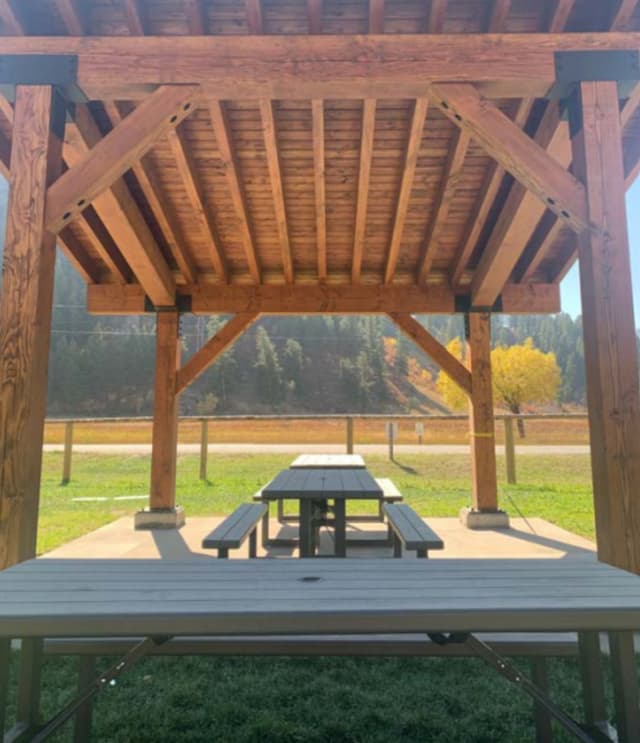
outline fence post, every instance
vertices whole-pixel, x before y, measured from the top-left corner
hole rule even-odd
[[[505,437],[505,450],[506,464],[507,482],[510,484],[516,484],[516,473],[515,452],[514,437],[513,418],[505,417],[504,419]]]
[[[352,417],[348,417],[346,420],[346,446],[347,454],[353,454],[354,448],[354,422]]]
[[[208,420],[202,418],[201,423],[200,457],[200,480],[205,481],[207,480],[207,468],[208,446]]]
[[[394,462],[394,444],[397,424],[393,422],[387,422],[386,427],[388,441],[389,451],[389,460]]]
[[[67,421],[65,424],[64,451],[63,458],[63,463],[62,484],[65,485],[69,483],[71,478],[72,448],[73,446],[73,421]]]

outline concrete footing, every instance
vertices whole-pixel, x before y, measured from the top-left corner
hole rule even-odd
[[[166,509],[145,509],[135,514],[134,525],[136,530],[169,529],[178,529],[184,525],[186,520],[184,509],[180,505],[174,508]]]
[[[502,510],[490,511],[479,511],[466,507],[460,510],[459,516],[461,524],[467,528],[472,530],[493,529],[508,529],[510,525],[508,514]]]

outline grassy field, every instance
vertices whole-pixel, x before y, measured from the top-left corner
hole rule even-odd
[[[467,659],[197,658],[147,659],[102,693],[96,703],[93,741],[170,743],[178,740],[208,743],[383,743],[390,741],[448,743],[523,742],[535,739],[530,701],[478,660]],[[143,495],[148,491],[149,457],[140,456],[74,456],[74,479],[66,486],[60,486],[61,454],[46,454],[45,458],[40,519],[39,551],[46,551],[143,505],[145,500],[115,500]],[[502,504],[515,515],[514,502],[527,517],[540,516],[587,537],[594,537],[588,456],[521,457],[518,486],[500,485]],[[209,463],[210,483],[198,481],[198,456],[180,456],[178,471],[178,499],[191,515],[226,513],[249,496],[275,472],[289,464],[292,456],[243,456],[212,456]],[[453,515],[469,501],[470,475],[467,456],[403,456],[396,465],[381,457],[368,457],[368,465],[375,475],[392,477],[408,500],[422,515]],[[45,715],[52,715],[74,692],[73,660],[49,659],[45,665],[43,707]],[[577,662],[556,659],[550,664],[553,695],[572,715],[581,716]],[[71,741],[70,724],[54,740]],[[17,662],[14,656],[11,666],[14,686]],[[96,501],[75,500],[88,497],[104,499]],[[526,671],[527,661],[515,660]],[[113,661],[101,659],[101,669]],[[568,741],[561,732],[555,740]]]

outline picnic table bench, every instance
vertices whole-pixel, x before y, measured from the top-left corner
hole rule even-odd
[[[239,548],[249,537],[249,557],[253,558],[257,557],[257,525],[268,512],[267,504],[255,503],[253,504],[242,504],[229,516],[222,522],[208,535],[202,540],[202,547],[217,549],[219,558],[227,558],[229,549]]]
[[[401,558],[403,547],[409,550],[415,550],[418,558],[427,558],[429,550],[439,550],[444,549],[444,543],[440,538],[409,505],[400,503],[386,503],[382,506],[388,522],[390,536],[393,536],[394,552],[394,557]]]

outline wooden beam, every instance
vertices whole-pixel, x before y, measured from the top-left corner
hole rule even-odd
[[[154,406],[151,467],[150,509],[173,509],[175,505],[178,416],[178,396],[176,390],[176,383],[180,361],[179,315],[177,311],[164,311],[156,314],[156,353]]]
[[[309,33],[312,34],[319,34],[322,30],[323,0],[307,0],[307,9]]]
[[[271,100],[261,99],[260,108],[267,160],[273,198],[276,221],[278,230],[284,277],[286,282],[290,283],[294,282],[294,271],[288,225],[278,144],[277,131],[273,104]]]
[[[495,450],[495,432],[490,347],[490,315],[483,313],[470,313],[467,319],[467,362],[470,368],[472,390],[469,407],[470,440],[472,471],[472,507],[474,511],[495,512],[498,508],[496,457]]]
[[[529,137],[492,103],[482,98],[473,86],[464,85],[436,85],[432,87],[432,99],[447,117],[479,142],[500,165],[577,232],[590,228],[587,215],[585,187],[561,165],[542,147]]]
[[[184,10],[187,17],[190,36],[204,35],[206,31],[204,11],[202,0],[183,0]]]
[[[97,284],[101,278],[98,268],[87,254],[85,247],[75,236],[69,228],[64,228],[57,238],[57,241],[70,263],[83,280],[88,284]]]
[[[147,202],[153,213],[159,228],[166,243],[169,248],[186,283],[193,283],[196,279],[196,272],[195,267],[185,248],[184,238],[178,225],[177,218],[163,192],[157,176],[151,164],[143,158],[133,165],[132,169]],[[119,108],[114,102],[106,102],[104,107],[111,124],[114,128],[122,122],[123,118]]]
[[[124,182],[120,180],[94,200],[93,206],[97,214],[110,233],[116,245],[127,261],[136,277],[156,306],[170,306],[174,305],[175,289],[175,282],[163,256],[138,206]],[[102,135],[86,106],[77,105],[75,122],[67,126],[67,142],[64,150],[67,163],[72,167],[80,161],[88,151],[96,147],[102,139]]]
[[[358,185],[352,268],[352,281],[357,284],[360,280],[366,233],[366,226],[370,176],[373,153],[375,128],[376,108],[376,99],[365,99],[363,105],[362,126]]]
[[[23,35],[25,33],[23,24],[22,23],[12,6],[11,0],[0,0],[0,18],[7,32],[14,35],[19,36]]]
[[[45,230],[46,187],[62,169],[62,138],[64,130],[64,105],[50,86],[18,86],[16,92],[15,120],[12,140],[10,185],[0,302],[0,470],[0,570],[35,556],[39,499],[43,435],[46,404],[47,378],[55,261],[55,236]]]
[[[369,33],[374,34],[379,34],[383,33],[384,26],[385,4],[385,0],[369,0]]]
[[[427,30],[429,34],[442,34],[447,7],[447,0],[430,0],[429,17],[428,15]]]
[[[509,278],[525,249],[530,237],[547,209],[539,198],[519,183],[514,183],[510,190],[483,252],[473,277],[472,288],[475,303],[481,306],[490,306]],[[544,147],[557,163],[564,163],[569,167],[571,155],[567,149],[568,141],[568,129],[566,123],[561,123],[558,106],[552,102],[548,106],[537,130],[535,140],[540,147]]]
[[[76,223],[89,243],[105,265],[114,278],[116,282],[125,284],[130,282],[132,278],[132,273],[131,269],[115,244],[107,230],[93,208],[91,207],[76,219]]]
[[[78,85],[91,100],[132,100],[148,96],[149,90],[162,85],[201,84],[215,91],[218,99],[308,100],[312,99],[417,98],[427,95],[431,84],[468,82],[480,87],[483,97],[545,97],[556,81],[555,51],[640,50],[640,32],[619,32],[615,33],[529,34],[438,34],[320,35],[254,36],[249,42],[244,35],[213,36],[115,37],[4,37],[2,42],[4,54],[73,54],[78,56]],[[464,54],[455,53],[462,47]]]
[[[501,32],[504,26],[506,19],[510,12],[512,0],[493,0],[493,4],[490,11],[490,15],[488,25],[488,33],[496,33]]]
[[[327,238],[326,205],[325,158],[325,141],[324,104],[322,100],[312,100],[312,125],[314,172],[315,205],[316,221],[316,237],[318,260],[318,278],[321,282],[327,280]]]
[[[200,283],[179,288],[180,295],[191,300],[191,311],[196,314],[234,314],[244,312],[253,312],[261,314],[384,314],[396,312],[414,314],[452,314],[469,306],[468,295],[455,295],[446,284],[437,284],[425,286],[405,285],[298,284],[228,285]],[[149,312],[144,290],[136,285],[102,285],[87,287],[87,305],[89,313],[105,315],[140,315]],[[560,293],[557,284],[511,285],[506,286],[494,310],[510,314],[553,313],[560,311]]]
[[[612,31],[617,31],[621,30],[627,26],[631,20],[635,12],[639,2],[639,0],[619,0],[618,5],[611,22],[610,27]]]
[[[121,0],[126,19],[131,35],[136,36],[145,36],[145,27],[144,20],[141,9],[137,0]]]
[[[456,358],[410,314],[400,313],[390,313],[389,317],[407,337],[411,340],[441,368],[469,397],[472,393],[471,372]]]
[[[203,236],[207,243],[213,267],[221,281],[225,283],[228,281],[228,273],[226,264],[213,215],[207,204],[197,171],[187,145],[179,129],[171,129],[168,134],[168,140],[175,159],[179,174],[187,195],[201,228]]]
[[[155,92],[101,140],[75,165],[68,170],[51,186],[47,195],[47,225],[50,230],[57,232],[136,163],[153,145],[161,136],[176,126],[195,109],[194,95],[195,89],[190,86],[180,87],[164,87]]]
[[[522,256],[515,270],[515,277],[517,281],[529,281],[538,269],[551,248],[557,239],[564,225],[551,212],[545,212],[534,234],[534,238],[539,231],[542,236],[538,244],[532,246],[532,255],[527,255],[528,249]]]
[[[461,177],[466,155],[470,142],[470,135],[461,130],[456,130],[450,149],[432,214],[423,245],[422,253],[418,268],[418,283],[425,283],[429,274],[439,246],[440,235],[446,224],[449,215],[449,211]]]
[[[185,388],[191,384],[225,351],[232,345],[235,341],[254,321],[258,317],[258,313],[238,313],[231,319],[200,349],[179,369],[176,382],[176,393],[180,394]]]
[[[388,284],[392,282],[396,269],[400,251],[405,222],[409,204],[417,163],[428,107],[428,98],[422,98],[415,101],[406,145],[404,165],[394,218],[391,238],[387,254],[384,282]]]
[[[250,34],[263,34],[263,20],[261,0],[245,0],[245,5],[248,29]]]
[[[576,0],[556,0],[555,5],[552,7],[548,25],[548,31],[551,33],[559,33],[564,31],[572,11],[576,3]]]
[[[261,282],[261,271],[255,243],[255,239],[249,218],[249,213],[241,177],[239,165],[236,158],[232,142],[230,128],[223,103],[217,99],[209,98],[209,108],[217,144],[224,166],[229,189],[239,223],[239,227],[249,271],[256,284]]]
[[[572,142],[574,170],[587,185],[589,213],[593,221],[607,226],[604,233],[583,233],[580,237],[579,252],[585,358],[598,559],[640,574],[640,396],[636,330],[634,320],[618,95],[616,82],[581,83],[577,102],[582,114],[583,128],[575,133]]]
[[[79,0],[55,0],[55,6],[69,34],[76,36],[82,36],[86,33],[84,17],[80,7]]]

